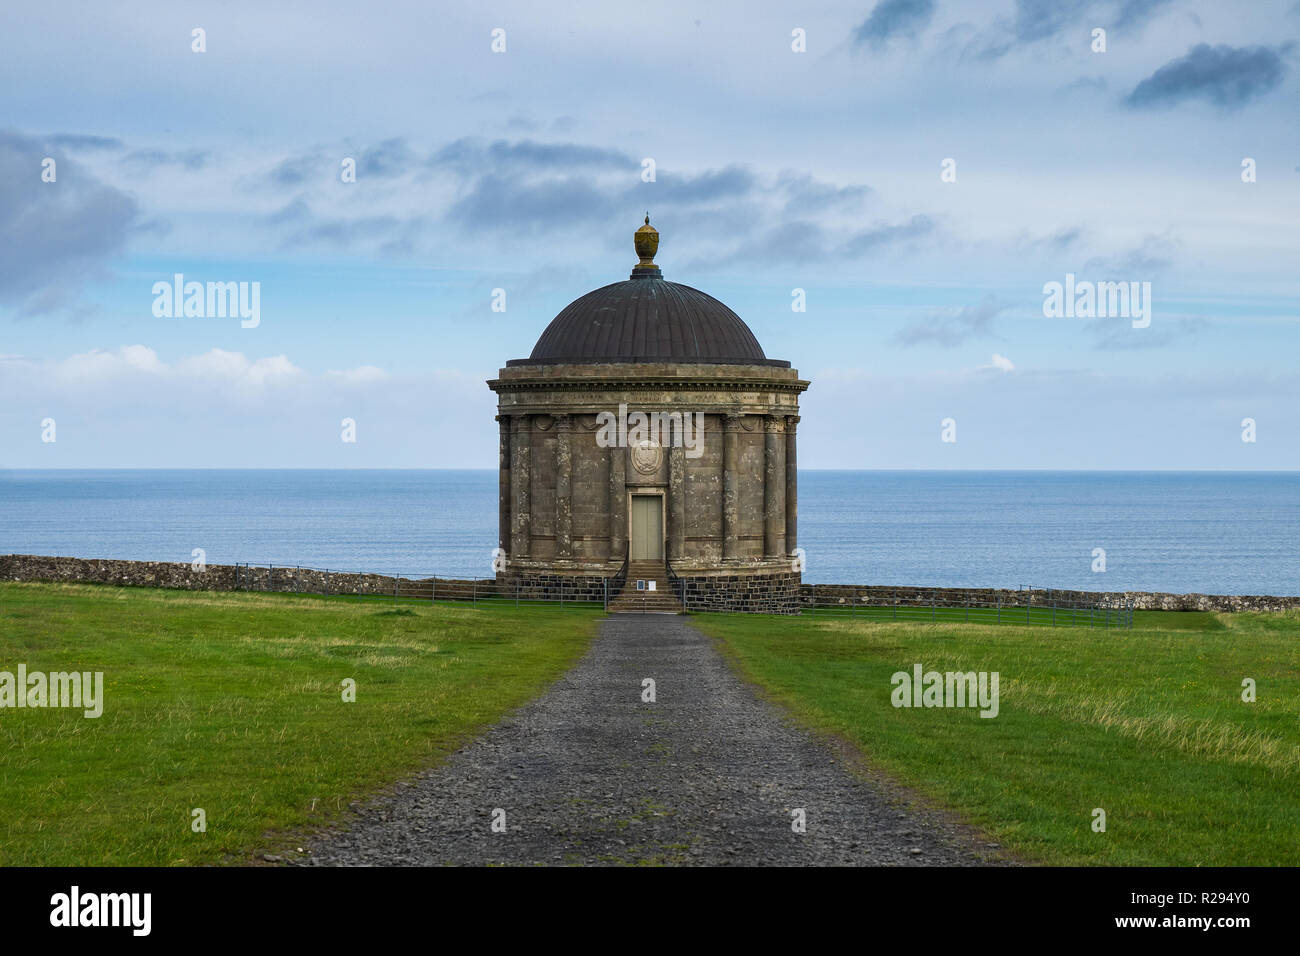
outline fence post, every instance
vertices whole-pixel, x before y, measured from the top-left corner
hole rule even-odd
[[[932,590],[932,622],[936,621],[936,613],[937,591]]]
[[[1001,620],[1001,599],[1000,594],[997,599],[997,623],[1000,624]]]
[[[515,599],[515,605],[517,609],[519,605],[520,595],[520,580],[516,578]]]
[[[892,593],[892,620],[897,621],[898,604],[897,601],[897,590],[895,589]]]
[[[472,589],[472,607],[476,607],[476,591],[477,579],[471,579]]]

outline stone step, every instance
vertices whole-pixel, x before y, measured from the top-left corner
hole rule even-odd
[[[609,609],[612,613],[681,613],[682,609],[669,583],[666,566],[662,561],[638,561],[629,563],[626,584],[610,602]],[[654,591],[638,590],[636,585],[638,580],[654,581],[657,587]]]
[[[653,595],[665,594],[672,596],[673,592],[669,583],[665,577],[656,578],[652,577],[640,579],[655,582],[655,590],[637,588],[637,579],[630,577],[620,592],[620,596],[626,594],[655,596]]]
[[[614,598],[634,597],[638,599],[644,598],[652,600],[661,598],[667,600],[676,600],[677,596],[674,591],[662,584],[654,590],[639,590],[634,587],[622,589]]]
[[[673,602],[663,604],[655,603],[647,603],[643,605],[639,602],[632,601],[623,603],[611,602],[609,609],[609,613],[645,613],[678,614],[682,613],[680,606]]]

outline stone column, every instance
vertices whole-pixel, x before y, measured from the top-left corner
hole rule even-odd
[[[786,465],[784,440],[781,417],[767,414],[764,418],[765,442],[764,498],[764,557],[769,558],[781,558],[785,553],[785,518]]]
[[[792,554],[797,547],[797,463],[796,430],[800,417],[796,415],[786,416],[785,441],[785,546],[787,554]]]
[[[626,449],[617,445],[606,450],[610,457],[609,480],[609,560],[621,562],[626,555],[627,542],[626,535],[627,528],[626,497]]]
[[[739,490],[739,433],[741,429],[741,416],[737,414],[726,414],[724,420],[723,491],[723,560],[738,558],[740,554],[739,538],[738,494]]]
[[[511,531],[512,540],[510,554],[514,559],[524,559],[530,557],[531,545],[531,490],[530,483],[531,461],[531,415],[517,415],[512,417],[512,435],[511,460],[513,503]]]
[[[556,415],[555,467],[556,473],[555,552],[556,558],[569,558],[571,554],[572,506],[572,464],[571,435],[572,417],[567,414]]]
[[[512,548],[511,517],[511,480],[510,473],[511,427],[509,415],[498,415],[499,429],[499,537],[498,548],[508,555]]]
[[[680,442],[669,447],[669,477],[667,527],[668,547],[667,559],[680,560],[684,555],[685,523],[684,449]]]

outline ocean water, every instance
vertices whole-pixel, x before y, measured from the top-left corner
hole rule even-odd
[[[1300,473],[804,471],[800,472],[799,543],[806,553],[805,582],[948,586],[1011,586],[1247,594],[1300,594]],[[202,547],[208,564],[244,562],[391,573],[490,576],[491,551],[496,546],[497,480],[496,471],[180,470],[28,471],[0,471],[0,552],[190,562],[193,549]],[[1105,572],[1092,571],[1096,548],[1105,549]]]

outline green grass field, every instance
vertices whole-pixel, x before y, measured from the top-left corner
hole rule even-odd
[[[88,720],[78,710],[0,709],[0,865],[244,863],[263,851],[292,856],[298,835],[339,818],[350,803],[434,762],[533,696],[576,662],[594,634],[599,610],[481,607],[264,594],[199,593],[86,585],[0,584],[0,670],[105,672],[104,716]],[[1137,613],[1133,630],[878,620],[834,613],[798,618],[696,614],[693,622],[719,638],[741,671],[807,722],[856,743],[874,766],[971,822],[1025,859],[1057,863],[1203,865],[1298,864],[1300,856],[1300,614]],[[917,663],[936,671],[999,671],[1000,715],[982,720],[975,709],[894,708],[890,676]],[[1256,680],[1258,701],[1242,702],[1242,678]],[[206,811],[207,833],[191,831],[192,809]],[[342,702],[341,681],[357,681],[356,703]],[[1090,829],[1096,806],[1107,811],[1106,833]]]
[[[796,618],[732,615],[695,615],[695,624],[721,639],[740,671],[810,725],[854,742],[874,766],[980,827],[994,839],[1030,860],[1063,864],[1236,865],[1300,865],[1300,614],[1137,612],[1132,630],[884,622],[825,615]],[[976,709],[893,707],[891,675],[919,663],[928,671],[997,671],[1000,675],[1000,714],[981,719]],[[1242,702],[1242,680],[1256,680],[1258,701]],[[1092,831],[1094,807],[1106,811],[1106,833]]]
[[[1089,608],[1013,605],[997,606],[949,607],[873,605],[863,606],[830,604],[804,608],[802,615],[810,619],[840,619],[884,622],[921,623],[1056,626],[1098,629],[1128,626],[1130,612],[1126,609]]]
[[[105,684],[103,716],[87,720],[79,710],[0,709],[0,865],[154,865],[244,862],[261,851],[293,852],[295,835],[336,818],[350,802],[438,760],[511,709],[534,697],[578,660],[595,634],[596,611],[430,606],[269,594],[198,593],[100,586],[0,583],[0,670],[103,671]],[[192,809],[206,811],[207,832],[192,832]],[[341,681],[356,680],[356,703],[343,703]]]

